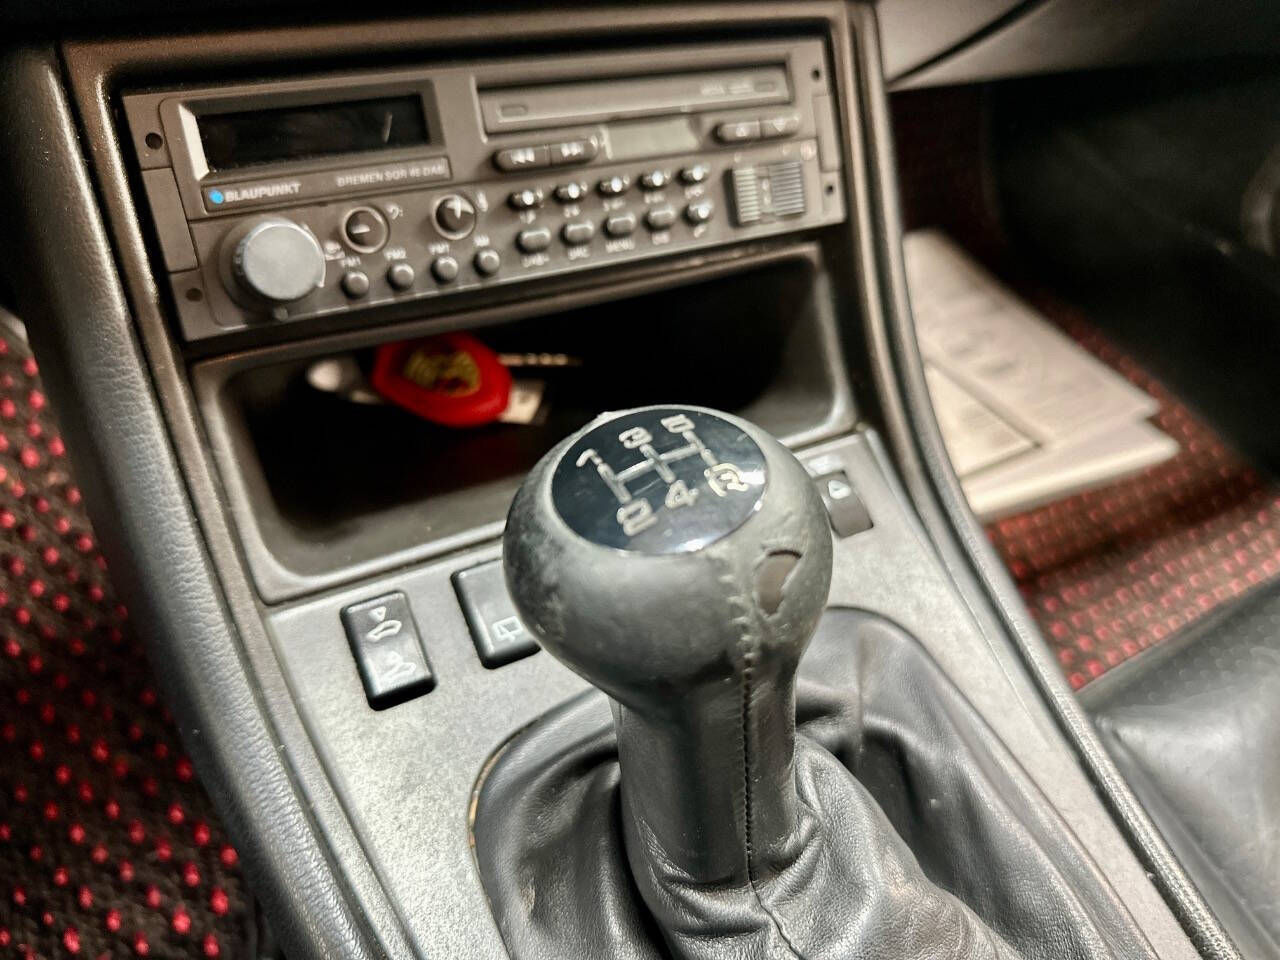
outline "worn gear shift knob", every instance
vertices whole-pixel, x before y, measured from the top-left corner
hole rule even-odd
[[[831,576],[832,542],[824,507],[806,471],[787,449],[761,429],[732,416],[697,407],[657,406],[604,415],[548,453],[532,471],[513,502],[503,543],[508,586],[524,621],[549,652],[613,698],[628,856],[637,879],[647,872],[675,873],[697,883],[734,883],[761,876],[786,859],[797,815],[794,769],[794,679],[797,666],[825,605]]]

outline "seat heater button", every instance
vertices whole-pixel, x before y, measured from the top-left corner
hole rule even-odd
[[[404,261],[394,262],[388,269],[386,276],[389,285],[399,291],[407,290],[413,285],[416,275],[412,266]]]
[[[720,123],[715,129],[715,136],[721,143],[743,143],[758,140],[761,135],[761,126],[759,120],[746,120]]]
[[[523,230],[517,235],[516,244],[522,252],[531,254],[546,250],[550,245],[552,237],[550,229],[545,227],[539,227]]]
[[[397,591],[345,607],[340,614],[369,703],[376,708],[391,706],[427,692],[434,686],[435,680],[405,594]]]
[[[367,295],[370,289],[370,280],[366,273],[356,270],[351,270],[344,273],[341,279],[341,287],[346,296],[353,299],[358,299]]]
[[[580,246],[590,242],[595,233],[595,225],[588,221],[579,221],[564,224],[561,233],[563,241],[570,246]]]
[[[676,210],[671,206],[668,205],[650,208],[645,215],[646,226],[653,231],[665,230],[671,227],[676,218]]]
[[[851,483],[846,472],[841,469],[815,478],[814,482],[826,507],[832,528],[839,537],[844,538],[869,530],[873,525],[869,512]]]
[[[626,237],[633,233],[637,225],[637,217],[632,211],[607,217],[604,226],[605,232],[612,237]]]
[[[536,653],[539,649],[536,641],[520,620],[508,593],[501,561],[495,560],[454,574],[453,583],[481,663],[488,668],[495,668]]]

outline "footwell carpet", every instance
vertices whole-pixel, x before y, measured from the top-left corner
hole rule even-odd
[[[41,388],[37,366],[20,337],[0,331],[0,958],[111,957],[194,958],[249,958],[255,942],[253,908],[237,868],[237,856],[220,829],[158,694],[125,609],[118,603],[71,477],[65,449]]]
[[[1036,303],[1085,348],[1155,397],[1162,406],[1154,422],[1182,445],[1177,457],[1112,486],[1077,495],[990,525],[988,533],[1006,563],[1074,688],[1078,689],[1120,663],[1165,640],[1213,610],[1280,576],[1280,486],[1262,477],[1195,414],[1069,308],[1053,303]]]

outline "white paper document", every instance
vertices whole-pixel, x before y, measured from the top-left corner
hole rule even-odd
[[[1173,456],[1179,445],[1146,420],[1158,411],[1158,402],[1086,352],[998,282],[943,233],[930,230],[906,235],[904,248],[910,296],[931,395],[943,438],[974,512],[984,521],[1013,513],[1087,489],[1102,486]]]

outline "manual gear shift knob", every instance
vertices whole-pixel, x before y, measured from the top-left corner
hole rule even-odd
[[[827,600],[832,564],[831,537],[823,505],[806,471],[789,451],[764,431],[735,417],[696,407],[658,406],[604,415],[555,448],[537,464],[514,500],[507,522],[504,552],[508,586],[525,623],[549,652],[609,695],[614,701],[628,852],[634,872],[675,869],[695,882],[732,882],[767,872],[774,857],[784,858],[796,815],[794,771],[794,674]]]

